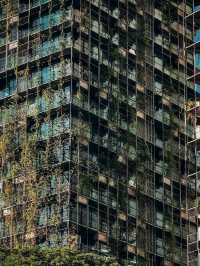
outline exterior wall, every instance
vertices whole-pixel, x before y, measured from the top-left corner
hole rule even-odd
[[[186,85],[187,85],[192,86],[192,91],[186,86],[186,125],[192,125],[193,129],[193,134],[192,138],[187,138],[186,152],[188,160],[188,166],[187,170],[188,174],[187,179],[187,203],[188,225],[187,248],[187,265],[198,265],[199,239],[199,171],[199,166],[200,168],[199,159],[200,159],[199,154],[199,104],[200,97],[199,82],[199,29],[200,26],[199,21],[199,14],[200,1],[186,1],[185,29],[189,28],[191,32],[191,39],[185,39],[185,52],[186,58],[190,58],[194,62],[192,66],[186,65]]]
[[[184,21],[185,4],[175,0],[168,3],[160,1],[114,1],[110,0],[50,1],[14,1],[1,1],[0,62],[0,98],[2,138],[1,202],[0,235],[2,243],[11,247],[17,244],[61,245],[66,243],[79,248],[117,256],[122,264],[129,265],[186,265],[187,255],[188,216],[186,209],[189,196],[187,181],[187,160],[194,169],[193,157],[186,158],[186,141],[195,137],[192,123],[185,124],[185,102],[189,99],[185,92],[193,98],[193,83],[185,82],[186,62],[189,68],[193,68],[193,60],[190,56],[184,57],[184,42],[192,42],[192,34],[189,24],[186,34]],[[13,145],[10,150],[8,143]]]

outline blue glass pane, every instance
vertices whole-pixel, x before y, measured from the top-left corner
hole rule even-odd
[[[200,85],[196,85],[195,89],[196,91],[196,92],[200,93]]]
[[[194,40],[195,42],[200,41],[200,29],[199,29],[198,30],[197,29],[195,33]]]
[[[4,89],[0,91],[0,99],[4,98],[9,96],[10,94],[9,88],[4,88]]]
[[[49,125],[47,123],[43,123],[41,127],[41,137],[44,138],[44,139],[48,137],[49,129]]]
[[[65,117],[63,123],[63,125],[65,129],[69,129],[70,127],[70,122],[69,118]]]
[[[46,67],[42,69],[42,83],[48,83],[50,80],[50,74],[49,69],[50,68]]]
[[[16,79],[13,79],[9,81],[8,86],[10,91],[10,95],[14,93],[16,89]]]
[[[200,9],[200,5],[198,5],[194,7],[194,11],[199,11]]]
[[[40,18],[35,18],[32,22],[31,28],[33,29],[31,30],[35,32],[39,30],[40,22]]]
[[[200,54],[195,54],[195,67],[198,69],[200,69]]]
[[[47,15],[42,17],[41,18],[41,30],[46,29],[49,27],[49,16]]]
[[[40,97],[38,101],[39,103],[39,108],[40,112],[42,112],[46,111],[46,107],[47,105],[46,101],[44,97]]]

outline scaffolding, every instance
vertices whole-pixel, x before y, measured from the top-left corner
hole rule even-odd
[[[116,256],[122,265],[163,266],[186,265],[187,245],[193,244],[194,228],[196,224],[191,217],[195,206],[194,195],[194,177],[187,173],[187,161],[193,166],[193,149],[189,154],[190,146],[194,148],[193,129],[192,106],[187,111],[187,130],[185,130],[185,103],[190,104],[190,95],[194,85],[189,82],[185,86],[185,62],[183,40],[187,42],[191,41],[191,29],[185,34],[184,14],[186,4],[181,1],[140,0],[30,0],[0,1],[0,83],[1,169],[0,188],[1,194],[0,243],[11,248],[17,245],[35,244],[42,245],[64,245]],[[186,58],[188,66],[194,65],[190,54]],[[185,142],[188,142],[188,158],[185,154]],[[15,146],[11,150],[10,142]]]
[[[200,14],[200,1],[185,1],[185,50],[186,60],[188,59],[192,60],[193,64],[186,64],[185,78],[186,80],[186,89],[185,93],[186,99],[186,131],[189,125],[191,125],[193,130],[191,138],[186,138],[186,151],[187,173],[187,186],[186,193],[187,197],[186,206],[186,210],[188,222],[187,249],[187,265],[199,265],[199,193],[199,176],[200,166],[199,161],[200,157],[199,148],[200,109],[199,110],[200,102],[199,77],[199,30],[200,26],[199,22]],[[192,89],[188,88],[188,84]],[[190,33],[190,38],[187,37]]]

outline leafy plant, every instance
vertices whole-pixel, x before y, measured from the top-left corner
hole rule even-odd
[[[46,266],[88,266],[94,266],[98,265],[107,266],[119,266],[115,259],[111,257],[102,256],[92,253],[85,253],[77,250],[73,250],[65,247],[50,248],[28,247],[27,248],[10,250],[12,251],[1,249],[0,252],[0,256],[1,266],[41,266],[39,265]]]

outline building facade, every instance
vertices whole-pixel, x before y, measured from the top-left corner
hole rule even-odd
[[[36,244],[42,246],[66,245],[117,257],[122,265],[149,265],[166,266],[197,265],[198,251],[198,167],[198,137],[199,131],[198,100],[198,67],[199,63],[198,44],[198,1],[174,0],[168,1],[154,0],[0,0],[0,122],[1,130],[0,149],[1,165],[0,200],[0,243],[10,248],[20,245]]]
[[[199,265],[200,259],[198,261],[200,232],[199,198],[200,194],[199,179],[200,159],[199,138],[200,138],[199,131],[199,107],[200,103],[199,70],[200,69],[199,60],[200,53],[199,46],[200,34],[199,27],[200,1],[186,1],[185,18],[185,42],[184,40],[186,62],[192,60],[194,64],[185,64],[185,76],[186,88],[185,92],[186,124],[186,130],[192,126],[192,137],[187,135],[186,140],[186,158],[187,178],[187,182],[186,197],[187,195],[186,208],[188,225],[187,248],[187,265]],[[186,38],[189,33],[193,38]]]

